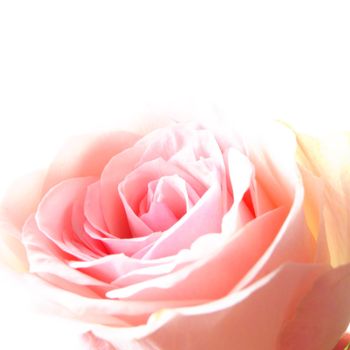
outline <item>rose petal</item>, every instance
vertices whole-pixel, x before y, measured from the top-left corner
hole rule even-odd
[[[169,350],[186,349],[249,349],[276,349],[279,333],[286,319],[291,311],[291,306],[296,305],[311,287],[316,279],[328,270],[328,266],[303,264],[287,264],[242,291],[233,293],[212,302],[192,307],[186,307],[174,309],[164,309],[152,315],[145,327],[130,330],[130,332],[125,332],[107,327],[94,327],[92,331],[97,336],[108,341],[115,346],[122,344],[129,345],[136,340],[147,349],[165,349]]]
[[[254,172],[253,166],[247,157],[233,148],[230,148],[227,153],[229,177],[229,181],[232,191],[234,200],[233,204],[227,213],[222,217],[222,232],[225,234],[231,234],[236,232],[248,222],[254,218],[242,200],[245,194],[249,189],[251,185]]]
[[[143,148],[137,145],[116,155],[112,158],[104,168],[100,178],[101,190],[101,204],[104,218],[109,232],[120,238],[126,238],[130,237],[130,232],[124,206],[120,197],[118,194],[118,185],[125,177],[128,174],[134,169],[142,154]]]
[[[114,280],[126,274],[142,269],[151,268],[159,266],[166,266],[169,264],[176,264],[188,260],[184,255],[180,253],[173,257],[167,257],[162,259],[152,260],[142,260],[129,257],[122,253],[118,254],[114,254],[88,261],[77,261],[73,260],[68,263],[70,267],[77,269],[91,276],[109,283],[114,283]]]
[[[165,176],[179,176],[191,186],[198,195],[197,191],[199,188],[199,195],[203,192],[202,187],[199,181],[183,170],[176,165],[161,158],[156,158],[141,165],[135,170],[126,176],[124,180],[119,184],[118,191],[126,213],[131,232],[134,236],[138,237],[150,234],[152,231],[141,219],[137,214],[142,198],[147,193],[148,185],[152,182],[160,179]]]
[[[107,254],[105,247],[100,241],[94,239],[86,232],[85,227],[86,218],[84,214],[84,204],[86,196],[86,191],[82,191],[75,199],[72,207],[71,216],[71,226],[76,238],[80,243],[89,248],[91,252],[93,252],[95,256],[103,256]]]
[[[316,260],[319,262],[330,263],[330,257],[326,234],[323,214],[324,204],[324,185],[322,180],[314,175],[304,167],[300,165],[300,172],[302,176],[305,191],[304,208],[306,222],[313,236],[317,243]]]
[[[297,133],[297,137],[299,148],[299,162],[323,181],[325,186],[324,203],[324,215],[327,241],[332,264],[336,266],[350,262],[350,207],[349,203],[350,193],[350,174],[349,170],[350,148],[350,133],[342,133],[330,134],[325,137],[317,138]]]
[[[143,256],[143,259],[155,259],[175,254],[182,249],[189,248],[192,243],[200,236],[207,233],[220,232],[220,228],[222,215],[221,187],[219,183],[214,183],[202,197],[198,201],[194,207],[188,212],[175,224],[161,235],[161,236],[148,250]]]
[[[266,274],[274,270],[287,261],[302,263],[313,263],[316,255],[316,244],[306,224],[303,207],[303,201],[304,197],[303,188],[300,180],[296,185],[294,202],[278,234],[265,252],[249,272],[236,287],[237,291],[252,282],[257,280]]]
[[[131,132],[118,131],[113,132],[94,135],[85,135],[78,137],[76,136],[68,141],[63,147],[52,163],[48,171],[44,188],[45,192],[58,183],[64,180],[75,177],[98,176],[101,172],[107,162],[116,154],[131,146],[141,137]]]
[[[264,129],[254,130],[250,129],[244,136],[247,156],[255,167],[255,175],[256,183],[259,187],[256,190],[264,193],[264,197],[267,197],[274,207],[286,205],[287,206],[291,205],[294,197],[295,185],[298,181],[299,175],[295,160],[296,146],[295,135],[286,127],[277,123],[265,125]],[[254,203],[258,203],[258,199],[254,199],[254,195],[259,194],[253,192],[253,199]],[[258,205],[256,210],[259,211]]]
[[[206,141],[211,143],[215,141],[211,135],[212,141],[208,140],[208,132],[204,131],[200,134],[191,129],[190,126],[180,126],[175,125],[167,129],[159,129],[149,134],[129,149],[113,157],[103,170],[101,177],[101,199],[103,212],[107,226],[110,232],[121,237],[129,237],[129,231],[123,205],[120,199],[116,194],[116,188],[126,175],[131,173],[138,165],[155,159],[161,157],[164,159],[169,159],[185,145],[190,142],[198,148],[198,157],[204,157],[209,155],[211,151],[207,151],[205,147]],[[186,170],[193,172],[186,161]],[[191,185],[199,195],[201,191],[191,184]],[[221,156],[220,150],[217,145],[216,149]],[[185,137],[190,134],[191,140]],[[197,135],[202,135],[202,139]]]
[[[88,286],[105,286],[104,283],[78,271],[70,268],[64,261],[71,257],[62,251],[40,231],[33,216],[31,216],[24,225],[22,233],[22,241],[26,248],[27,253],[30,266],[30,272],[38,274],[44,279],[48,280],[58,286],[64,286],[64,289],[71,290],[81,295],[86,295],[96,297],[96,294]]]
[[[109,233],[104,218],[101,205],[102,205],[101,200],[101,186],[98,180],[87,187],[87,190],[84,203],[84,214],[89,224],[95,229],[99,231],[104,235],[101,236],[113,238],[115,236]]]
[[[26,275],[29,290],[32,294],[33,301],[37,300],[38,306],[44,307],[45,312],[49,311],[55,314],[83,321],[85,330],[91,321],[91,326],[98,325],[110,325],[117,331],[122,329],[124,333],[129,329],[133,329],[132,326],[145,324],[150,315],[164,307],[179,307],[185,305],[196,305],[207,301],[205,300],[177,301],[178,300],[163,302],[155,301],[135,302],[103,299],[94,297],[91,295],[80,295],[75,291],[66,290],[63,288],[46,282],[45,279],[41,279],[34,275]],[[43,306],[43,300],[47,301]]]
[[[0,218],[0,266],[4,266],[19,272],[28,272],[28,264],[26,252],[24,247],[21,241],[15,236],[18,236],[18,228],[13,225],[7,218]]]
[[[35,217],[39,228],[43,233],[59,247],[66,252],[82,259],[91,259],[95,254],[79,240],[75,239],[75,234],[71,222],[71,215],[72,209],[75,199],[85,192],[88,185],[95,181],[95,177],[87,177],[83,178],[75,178],[63,181],[49,190],[40,203]]]
[[[347,327],[350,321],[350,300],[349,296],[350,284],[350,264],[334,269],[333,269],[322,276],[317,280],[313,287],[302,301],[293,317],[286,326],[281,336],[281,349],[286,350],[298,350],[304,348],[310,350],[327,350],[333,348]]]
[[[42,196],[43,184],[45,179],[46,173],[45,171],[38,171],[21,178],[15,181],[5,194],[1,202],[0,214],[3,219],[13,224],[17,229],[16,231],[12,230],[16,237],[20,238],[20,231],[24,223],[30,214],[34,213]]]
[[[228,239],[222,239],[220,244],[214,249],[210,251],[202,251],[203,256],[197,256],[194,263],[164,276],[143,281],[143,276],[140,270],[133,272],[134,277],[133,284],[123,288],[114,289],[107,293],[107,297],[132,300],[157,300],[178,299],[187,300],[192,298],[201,299],[211,299],[221,297],[230,291],[234,286],[247,272],[268,247],[280,228],[286,214],[285,208],[279,208],[274,211],[265,214],[252,221],[241,229],[241,231]],[[139,278],[141,282],[136,281]]]
[[[95,229],[87,222],[85,222],[84,227],[86,233],[90,235],[94,239],[100,241],[106,248],[110,254],[115,254],[122,253],[126,255],[131,256],[140,250],[149,245],[159,238],[162,232],[152,232],[150,235],[142,237],[122,238],[117,237],[109,238],[101,237],[100,232]]]

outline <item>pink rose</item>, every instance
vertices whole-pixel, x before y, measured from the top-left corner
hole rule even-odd
[[[332,350],[350,322],[350,272],[349,193],[349,175],[330,168],[324,153],[319,157],[320,144],[301,135],[297,139],[291,130],[277,123],[256,132],[234,132],[223,126],[221,130],[190,123],[181,123],[155,130],[143,136],[125,132],[118,132],[87,138],[81,138],[66,147],[47,171],[16,185],[5,199],[2,214],[2,258],[6,263],[30,276],[29,280],[56,306],[55,311],[83,322],[86,326],[84,338],[87,349],[157,349],[172,350],[199,349]]]

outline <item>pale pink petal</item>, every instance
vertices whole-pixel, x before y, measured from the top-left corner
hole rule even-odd
[[[196,192],[184,179],[176,174],[172,176],[163,176],[155,185],[150,201],[165,202],[177,218],[181,218],[200,198]]]
[[[115,237],[109,233],[104,218],[101,205],[102,205],[101,200],[101,186],[98,180],[87,187],[87,190],[84,203],[84,212],[86,219],[93,228],[103,233],[103,236],[110,237]]]
[[[178,219],[165,203],[161,202],[152,202],[148,211],[148,212],[140,216],[140,219],[153,231],[164,231],[175,224],[178,220]]]
[[[74,242],[74,237],[78,241],[83,245],[89,248],[91,252],[93,252],[95,256],[103,256],[107,254],[107,251],[104,246],[101,242],[94,239],[86,232],[85,227],[86,218],[84,214],[84,206],[86,195],[86,191],[82,191],[82,192],[78,194],[74,201],[72,208],[71,215],[71,223],[74,236],[67,238]]]
[[[162,157],[166,159],[174,155],[173,150],[178,151],[182,146],[186,129],[178,126],[164,130],[157,130],[150,134],[140,141],[133,147],[112,158],[103,171],[101,178],[101,199],[103,212],[107,226],[110,232],[121,237],[128,237],[129,234],[128,227],[123,205],[119,197],[116,192],[116,188],[126,175],[130,173],[138,165],[146,161],[152,160],[158,157],[161,153]],[[210,151],[202,152],[206,141],[208,143],[208,133],[203,130],[203,139],[200,143],[196,139],[192,142],[197,142],[198,146],[198,157],[210,156]],[[186,167],[186,170],[204,176],[201,172],[195,171],[191,166]],[[199,189],[189,182],[196,192],[200,195],[201,189]],[[197,133],[189,129],[193,138],[196,138]],[[218,146],[216,154],[220,154]],[[184,144],[188,144],[189,140],[187,139]],[[187,178],[190,174],[187,171]]]
[[[90,235],[94,239],[101,242],[105,247],[110,254],[115,254],[122,253],[126,255],[130,256],[134,254],[145,247],[149,245],[159,238],[162,232],[153,232],[149,235],[143,237],[121,238],[117,237],[111,238],[107,238],[100,235],[102,234],[98,231],[87,222],[85,222],[84,227],[86,233]]]
[[[222,154],[218,144],[213,133],[193,123],[188,123],[184,124],[178,124],[165,129],[159,129],[147,135],[138,142],[138,144],[142,144],[145,148],[141,161],[145,162],[161,156],[164,160],[176,160],[180,162],[193,161],[205,158],[215,159],[218,163],[218,164],[222,162]]]
[[[154,260],[142,260],[127,256],[122,253],[118,254],[112,254],[89,261],[78,261],[72,260],[66,263],[74,269],[78,269],[86,274],[109,283],[122,276],[136,270],[151,267],[167,265],[170,263],[177,264],[182,261],[183,257],[182,256],[170,257]]]
[[[194,241],[203,234],[210,233],[220,232],[221,221],[223,212],[221,196],[221,185],[215,182],[202,197],[198,201],[194,207],[189,211],[174,225],[167,230],[163,234],[149,249],[143,256],[143,259],[155,259],[175,254],[182,249],[189,248]]]
[[[118,189],[120,198],[123,204],[127,216],[128,222],[132,235],[137,237],[150,234],[152,231],[141,219],[137,214],[139,209],[141,200],[146,194],[149,188],[148,185],[153,181],[158,180],[165,176],[171,176],[175,175],[179,176],[189,184],[194,189],[200,187],[199,181],[173,163],[168,162],[160,158],[156,158],[141,165],[136,169],[125,177],[124,181],[120,182]]]
[[[253,166],[247,157],[233,148],[230,148],[227,153],[229,180],[230,187],[232,190],[234,201],[231,207],[222,219],[222,232],[225,234],[232,234],[236,232],[248,222],[254,218],[243,200],[245,194],[249,189],[251,185],[254,172]]]
[[[130,232],[124,206],[118,193],[118,185],[124,178],[128,174],[134,169],[141,156],[144,148],[140,146],[135,146],[118,154],[111,159],[105,167],[102,173],[100,182],[101,186],[101,204],[104,218],[109,232],[120,238],[125,238],[130,237]]]
[[[123,188],[124,187],[120,186],[118,188],[118,193],[123,204],[128,223],[128,227],[133,238],[134,237],[142,237],[148,235],[152,233],[152,229],[137,215],[130,205],[129,201],[128,200],[124,194]],[[142,184],[140,184],[140,188],[137,189],[139,189],[141,193]],[[121,185],[125,184],[123,183],[119,185]]]
[[[132,284],[126,287],[115,289],[107,293],[107,297],[134,300],[157,300],[178,299],[187,300],[192,298],[201,299],[213,299],[221,297],[230,291],[255,263],[266,250],[277,234],[286,216],[285,208],[280,208],[265,214],[252,221],[241,229],[236,235],[227,237],[216,235],[221,241],[215,248],[201,252],[202,256],[197,256],[194,263],[164,276],[147,280],[142,277],[148,271],[136,271],[132,273],[135,282],[139,279],[139,283]]]
[[[176,258],[172,261],[168,263],[156,264],[148,266],[140,267],[136,269],[130,270],[130,272],[123,274],[112,282],[113,286],[118,286],[118,288],[124,287],[149,280],[149,279],[158,277],[163,276],[177,270],[181,269],[195,261],[191,256],[186,256],[181,259]],[[187,254],[181,254],[182,256]],[[153,259],[149,261],[154,261]]]
[[[49,190],[40,203],[35,216],[39,229],[42,232],[60,248],[68,253],[76,256],[82,259],[91,259],[92,253],[90,249],[83,245],[81,241],[75,239],[75,235],[71,221],[72,208],[75,200],[80,194],[85,193],[87,186],[96,180],[94,177],[86,177],[84,178],[75,178],[63,181]]]
[[[24,225],[22,233],[22,241],[26,248],[30,267],[30,272],[40,275],[44,279],[48,280],[55,285],[71,290],[81,295],[86,295],[96,297],[95,293],[88,286],[93,286],[102,287],[106,285],[103,282],[93,278],[69,267],[65,262],[72,257],[63,252],[39,230],[35,221],[34,216],[31,216]]]

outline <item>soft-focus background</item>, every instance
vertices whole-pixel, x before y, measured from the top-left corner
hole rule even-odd
[[[280,1],[165,1],[106,1],[72,0],[50,1],[32,1],[2,0],[0,6],[0,195],[12,178],[47,164],[58,148],[68,136],[83,132],[124,127],[138,113],[165,115],[176,118],[192,113],[219,116],[223,115],[251,123],[252,128],[256,119],[284,119],[307,131],[320,132],[331,129],[350,128],[350,1]],[[0,297],[0,344],[2,349],[78,349],[72,341],[72,329],[61,322],[32,314],[26,297],[28,293],[1,272]]]

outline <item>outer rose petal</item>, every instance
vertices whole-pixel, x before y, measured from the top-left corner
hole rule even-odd
[[[22,177],[16,180],[6,193],[1,203],[1,219],[5,219],[13,224],[18,230],[16,236],[19,237],[20,231],[24,223],[27,219],[29,215],[35,211],[43,193],[43,184],[45,179],[46,173],[45,171],[38,171],[36,172]]]
[[[281,349],[286,350],[297,350],[301,349],[314,350],[327,350],[332,348],[337,342],[347,327],[350,321],[350,300],[349,296],[350,286],[350,264],[331,270],[317,280],[312,289],[306,296],[299,306],[293,318],[287,323],[286,327],[281,336]]]
[[[129,132],[117,131],[116,132],[94,135],[87,135],[74,138],[66,143],[49,168],[44,188],[46,191],[59,182],[72,177],[95,176],[99,175],[108,161],[116,154],[133,145],[138,140],[140,136]]]
[[[0,266],[3,265],[12,269],[19,272],[24,272],[28,271],[28,265],[25,251],[23,246],[21,242],[15,237],[8,232],[15,232],[18,230],[5,220],[1,219],[0,228]]]
[[[332,265],[336,266],[350,262],[350,133],[344,133],[333,134],[322,138],[317,138],[297,133],[299,160],[300,164],[324,181],[325,186],[324,203],[324,209],[323,213],[325,222],[326,234]]]
[[[28,216],[35,211],[42,195],[42,188],[45,177],[45,171],[39,171],[23,177],[14,182],[5,195],[1,203],[0,210],[0,264],[4,264],[9,267],[17,271],[28,271],[28,264],[26,254],[23,245],[20,240],[20,231]]]
[[[172,350],[190,350],[194,349],[213,350],[241,349],[248,350],[264,349],[275,350],[284,350],[277,347],[279,333],[286,319],[295,307],[310,289],[317,278],[327,272],[329,268],[324,265],[288,264],[239,292],[232,293],[223,298],[199,306],[160,310],[151,317],[146,326],[127,330],[105,327],[94,327],[93,331],[96,336],[108,341],[118,349],[124,350],[129,348],[133,341],[137,340],[147,349]],[[325,347],[319,350],[330,350]],[[340,330],[338,336],[340,337],[342,330]],[[315,323],[319,320],[315,319]]]

